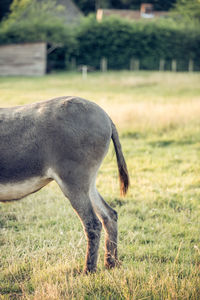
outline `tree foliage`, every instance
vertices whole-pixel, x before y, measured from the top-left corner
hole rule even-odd
[[[52,0],[45,0],[41,1],[33,0],[14,0],[11,6],[11,12],[7,19],[2,22],[1,32],[5,32],[6,36],[6,42],[10,42],[12,40],[16,42],[20,42],[25,41],[25,42],[36,41],[44,41],[52,43],[61,43],[62,40],[62,45],[66,44],[70,36],[72,37],[72,32],[70,29],[70,27],[65,24],[60,17],[56,17],[55,12],[58,8],[56,5],[56,1]]]
[[[12,2],[12,0],[1,0],[0,3],[0,22],[9,12],[9,8]]]
[[[65,8],[63,5],[62,7],[57,5],[56,0],[45,0],[41,1],[35,0],[13,0],[13,1],[10,7],[10,13],[8,17],[5,21],[5,23],[20,22],[22,22],[28,20],[30,24],[31,23],[39,22],[43,23],[45,20],[48,22],[52,21],[53,23],[56,22],[62,22],[61,17],[56,17],[56,12],[60,13],[59,12],[60,9],[65,10]]]
[[[173,13],[175,15],[185,19],[186,21],[195,20],[200,21],[200,0],[189,0],[191,1],[185,0],[177,0],[177,2],[174,8]]]

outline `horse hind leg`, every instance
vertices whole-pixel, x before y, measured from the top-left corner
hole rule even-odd
[[[95,272],[96,270],[98,256],[98,252],[101,233],[102,225],[95,212],[91,204],[89,196],[85,193],[76,193],[78,192],[70,194],[68,197],[75,211],[78,215],[82,223],[86,237],[87,241],[87,248],[85,266],[84,272],[86,273],[91,272]]]
[[[118,217],[117,216],[117,212],[109,206],[98,192],[95,187],[93,187],[90,193],[91,200],[95,211],[97,214],[100,220],[102,221],[105,232],[105,250],[104,263],[107,268],[112,268],[118,265],[119,263],[117,253],[117,234],[118,236],[117,221]]]
[[[87,247],[85,267],[84,272],[86,273],[91,272],[95,272],[96,270],[98,254],[99,245],[102,225],[94,210],[90,200],[89,193],[85,187],[87,184],[84,187],[79,181],[79,184],[71,185],[66,182],[68,181],[60,178],[57,175],[55,179],[66,197],[69,199],[73,208],[79,217],[82,223],[86,237],[87,241]]]

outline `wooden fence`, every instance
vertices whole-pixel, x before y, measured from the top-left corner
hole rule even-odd
[[[182,60],[170,59],[172,60],[146,58],[144,59],[132,58],[126,63],[126,67],[122,68],[125,70],[138,71],[143,70],[162,71],[181,72],[179,71],[186,72],[191,72],[200,71],[200,59],[199,61],[189,58],[186,60]],[[85,64],[81,66],[77,67],[77,63],[74,57],[72,61],[71,62],[71,70],[84,70],[84,75],[87,71],[96,70],[102,70],[100,71],[105,72],[108,70],[112,70],[114,69],[109,67],[109,61],[107,58],[103,57],[99,60],[99,67],[96,67],[96,68],[91,65],[87,65]]]

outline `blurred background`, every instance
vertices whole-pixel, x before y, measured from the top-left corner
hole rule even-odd
[[[137,0],[16,0],[0,0],[0,75],[42,75],[48,72],[70,70],[86,71],[129,70],[192,71],[200,71],[200,2],[196,0],[152,0],[148,1]]]

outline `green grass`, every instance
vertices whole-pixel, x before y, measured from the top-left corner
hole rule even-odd
[[[83,80],[79,74],[67,73],[51,75],[39,78],[0,78],[0,89],[1,93],[0,106],[7,106],[24,104],[64,95],[77,95],[97,102],[108,112],[119,129],[120,137],[130,174],[131,185],[127,198],[120,198],[116,163],[112,145],[100,170],[98,178],[98,189],[110,205],[119,212],[119,257],[122,263],[120,268],[108,271],[103,267],[104,233],[102,233],[97,274],[85,276],[81,273],[84,263],[86,242],[80,221],[55,183],[50,184],[40,191],[18,202],[0,205],[0,299],[33,299],[37,300],[56,299],[200,299],[200,122],[200,74],[177,73],[125,72],[104,74],[98,73],[89,75],[87,80]]]

